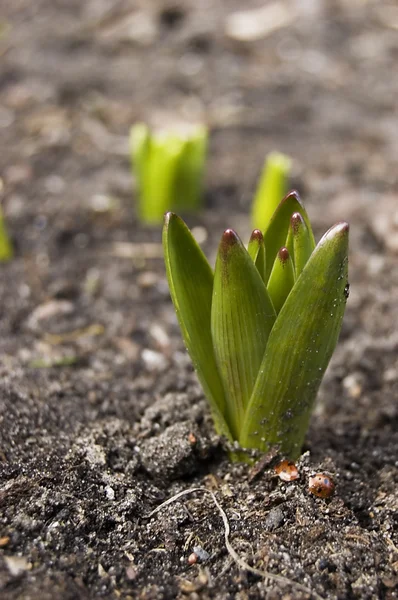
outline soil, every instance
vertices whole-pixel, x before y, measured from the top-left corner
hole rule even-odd
[[[0,162],[4,214],[15,246],[15,259],[1,267],[0,352],[0,593],[2,600],[105,599],[352,599],[397,598],[398,364],[397,156],[398,150],[397,5],[393,2],[338,0],[277,3],[283,8],[279,25],[268,16],[259,40],[238,40],[231,30],[231,13],[260,7],[263,2],[134,0],[15,0],[1,3]],[[214,434],[207,405],[185,352],[168,292],[160,246],[160,228],[148,228],[137,222],[127,150],[128,126],[140,119],[166,124],[176,118],[205,121],[212,128],[204,212],[187,220],[191,227],[200,227],[206,253],[213,257],[222,229],[233,226],[246,240],[250,200],[266,152],[277,148],[293,157],[292,184],[304,198],[318,236],[338,219],[351,222],[350,297],[340,342],[325,377],[298,468],[300,479],[283,483],[268,464],[255,477],[247,464],[230,464],[223,442]],[[308,477],[316,472],[325,472],[336,481],[336,493],[327,500],[308,493]],[[207,490],[188,493],[149,516],[156,507],[177,493],[200,487]],[[213,492],[229,524],[232,555],[225,538],[225,523],[209,491]],[[262,576],[260,570],[280,577]]]

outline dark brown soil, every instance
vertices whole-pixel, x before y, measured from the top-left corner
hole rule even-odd
[[[261,6],[262,2],[137,0],[14,0],[2,3],[0,50],[0,163],[4,212],[16,247],[16,259],[0,268],[0,595],[2,600],[215,598],[224,599],[397,598],[398,356],[397,164],[398,142],[397,96],[398,16],[396,3],[345,0],[285,2],[285,24],[256,41],[235,41],[226,34],[226,20],[233,11]],[[175,116],[208,121],[212,131],[205,212],[188,223],[207,232],[206,251],[213,256],[221,231],[230,225],[247,236],[250,199],[266,151],[282,150],[294,157],[293,185],[303,194],[318,235],[338,219],[351,222],[350,297],[340,343],[325,378],[299,466],[300,480],[285,484],[268,469],[252,480],[248,465],[230,464],[223,446],[213,432],[207,406],[184,351],[167,288],[161,254],[159,230],[142,227],[135,217],[127,152],[128,128],[137,119],[166,122]],[[256,569],[284,576],[284,580],[262,577],[238,566],[227,551],[222,518],[209,494],[198,492],[183,496],[148,519],[150,512],[175,493],[199,486],[212,490],[229,520],[231,544],[240,558]],[[308,476],[323,469],[337,482],[335,497],[325,501],[308,494]],[[187,561],[195,547],[200,559],[193,566]]]

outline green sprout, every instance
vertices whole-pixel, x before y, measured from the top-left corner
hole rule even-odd
[[[348,292],[348,223],[338,223],[326,232],[316,247],[309,219],[297,193],[292,191],[281,201],[263,231],[253,230],[247,250],[233,229],[227,229],[221,238],[214,272],[188,228],[180,217],[170,212],[166,214],[163,232],[163,241],[166,269],[170,291],[185,343],[210,406],[217,432],[244,447],[264,452],[276,445],[287,458],[296,459],[300,453],[319,386],[337,342],[342,323]]]
[[[208,136],[207,128],[201,125],[182,132],[176,131],[161,132],[157,134],[151,133],[147,125],[143,123],[137,123],[131,128],[130,137],[130,150],[132,169],[138,183],[139,198],[138,207],[139,218],[145,223],[154,224],[161,222],[165,211],[173,209],[185,212],[195,212],[201,207],[202,201],[204,169],[206,157]]]
[[[291,166],[291,161],[289,157],[279,152],[272,152],[267,155],[253,201],[252,206],[252,222],[254,226],[264,231],[280,201],[286,194],[288,190],[288,177]]]
[[[0,208],[0,262],[6,262],[12,259],[13,255],[13,249],[11,241],[8,235],[3,214],[1,207]]]

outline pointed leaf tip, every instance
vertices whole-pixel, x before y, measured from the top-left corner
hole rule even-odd
[[[278,314],[287,298],[294,284],[294,269],[290,254],[287,248],[284,246],[278,250],[276,259],[268,282],[267,289],[276,312]]]
[[[278,257],[282,264],[283,267],[286,264],[290,257],[288,249],[285,247],[281,247],[278,253]]]
[[[264,280],[265,274],[266,261],[265,250],[264,238],[262,233],[260,229],[256,229],[252,232],[247,249],[249,254],[257,268],[260,274],[262,279]]]
[[[335,226],[330,229],[335,229],[335,233],[337,234],[340,233],[344,234],[349,232],[350,227],[348,223],[343,221],[341,221],[334,225]]]
[[[174,213],[170,211],[167,211],[164,215],[164,225],[167,226],[170,222],[172,218],[173,218],[178,216]]]
[[[250,240],[251,241],[258,240],[256,241],[261,242],[263,239],[263,235],[260,229],[254,229],[251,235]]]
[[[287,244],[290,250],[294,264],[295,274],[295,279],[297,280],[309,259],[314,248],[314,242],[311,231],[309,231],[304,218],[300,211],[293,213],[290,220],[290,228],[288,234],[288,240]]]
[[[343,236],[349,234],[349,225],[347,222],[341,221],[332,226],[322,237],[318,245],[323,245],[327,241],[329,241],[338,236]]]
[[[294,189],[292,189],[286,194],[285,198],[290,197],[295,197],[298,201],[302,202],[301,201],[300,195],[298,191]]]
[[[273,215],[268,227],[264,233],[264,239],[266,251],[266,255],[271,260],[267,260],[265,281],[268,281],[273,265],[275,259],[281,246],[288,246],[292,258],[293,244],[291,238],[289,241],[289,228],[291,232],[291,219],[293,214],[298,213],[301,215],[308,231],[309,241],[308,245],[311,251],[315,246],[315,242],[310,223],[307,213],[296,190],[291,190],[283,199],[278,206]]]
[[[225,251],[234,246],[240,243],[240,239],[236,232],[232,229],[228,229],[223,232],[220,246],[220,250]]]
[[[300,229],[305,223],[303,218],[299,212],[294,212],[291,218],[291,225],[293,233],[293,234],[297,235]]]

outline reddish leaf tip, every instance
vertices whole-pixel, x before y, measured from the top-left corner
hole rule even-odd
[[[299,212],[294,212],[291,218],[291,224],[292,230],[294,235],[297,235],[301,227],[305,224],[304,220],[302,216]]]
[[[219,255],[222,260],[228,262],[230,253],[235,248],[239,245],[241,245],[240,239],[236,232],[232,229],[228,229],[224,231],[222,236],[219,248]]]
[[[224,231],[221,241],[224,246],[231,246],[236,244],[239,242],[239,238],[236,232],[232,229],[228,229]]]
[[[258,242],[262,242],[263,240],[263,236],[262,232],[258,229],[254,229],[251,235],[250,240],[250,241],[257,240]]]
[[[282,247],[278,252],[278,257],[282,264],[283,266],[289,259],[289,252],[287,248],[286,247]]]

